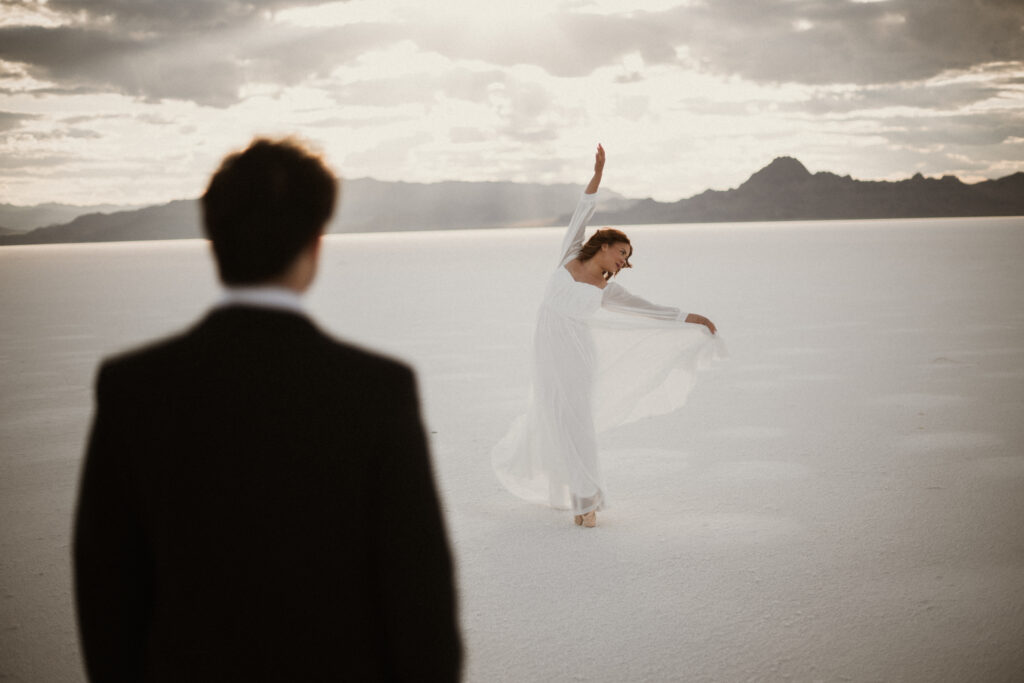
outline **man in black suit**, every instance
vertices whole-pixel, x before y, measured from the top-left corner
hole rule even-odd
[[[245,151],[226,158],[202,198],[204,223],[226,291],[225,300],[187,333],[103,363],[97,380],[97,407],[81,479],[74,538],[75,586],[82,648],[89,678],[98,681],[298,681],[457,680],[462,660],[451,559],[421,423],[414,377],[406,366],[328,338],[302,313],[299,297],[315,276],[321,235],[335,205],[336,181],[320,160],[294,143],[257,140]]]

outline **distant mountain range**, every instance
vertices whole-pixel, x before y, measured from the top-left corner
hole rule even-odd
[[[574,205],[581,191],[581,186],[569,184],[546,185],[503,182],[445,182],[429,184],[377,181],[370,178],[343,181],[341,207],[328,225],[328,232],[370,232],[555,225],[566,208]],[[25,232],[0,230],[0,245],[201,238],[201,214],[198,200],[177,200],[163,205],[108,213],[90,211],[62,224],[49,225]],[[602,194],[604,206],[615,211],[634,202],[612,192]],[[4,224],[9,205],[0,205],[0,226]],[[12,207],[22,211],[27,207]]]
[[[666,204],[645,198],[622,210],[601,211],[593,220],[607,224],[691,223],[696,222],[773,221],[1024,215],[1024,171],[999,179],[967,185],[952,175],[933,180],[918,174],[909,179],[900,181],[861,181],[827,172],[811,174],[796,158],[780,157],[753,175],[739,187],[724,191],[709,190],[689,198]]]
[[[737,188],[724,191],[710,190],[676,202],[629,199],[604,190],[594,224],[619,225],[666,223],[1024,215],[1024,172],[969,185],[952,176],[929,180],[919,174],[904,181],[860,181],[826,172],[811,174],[797,159],[780,156]],[[576,184],[549,185],[505,182],[446,182],[427,184],[356,179],[343,182],[341,209],[328,227],[328,232],[371,232],[553,225],[565,224],[582,188]],[[197,238],[201,236],[198,200],[177,200],[164,205],[106,212],[95,206],[82,216],[83,208],[52,204],[26,208],[0,204],[0,245]],[[75,217],[26,231],[25,222],[62,214]]]
[[[87,207],[55,203],[45,203],[32,206],[19,206],[8,204],[0,204],[0,235],[22,233],[41,226],[46,226],[66,223],[85,213],[110,212],[131,210],[141,208],[142,205],[117,205],[113,204],[93,205]]]

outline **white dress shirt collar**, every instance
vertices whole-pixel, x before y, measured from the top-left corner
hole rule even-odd
[[[269,308],[288,311],[304,315],[305,313],[301,297],[296,291],[284,287],[260,285],[262,286],[225,287],[218,305],[219,307],[239,305]]]

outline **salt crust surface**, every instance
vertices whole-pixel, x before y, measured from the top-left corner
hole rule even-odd
[[[491,473],[487,453],[525,403],[532,319],[561,231],[545,229],[327,236],[320,279],[307,299],[313,315],[330,333],[408,359],[417,369],[438,478],[457,561],[469,681],[1021,680],[1024,675],[1024,293],[1024,218],[631,227],[636,267],[620,278],[637,295],[711,316],[728,342],[732,358],[702,375],[684,410],[614,430],[604,440],[603,464],[614,503],[593,530],[575,528],[567,514],[524,503],[504,492]],[[91,412],[91,384],[99,357],[188,325],[216,298],[216,287],[204,242],[182,242],[4,247],[0,258],[0,680],[82,681],[70,593],[69,531],[82,448]]]

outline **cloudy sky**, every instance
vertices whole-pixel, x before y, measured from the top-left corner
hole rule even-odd
[[[862,179],[901,179],[918,172],[931,176],[954,174],[972,182],[1024,170],[1024,2],[1020,0],[353,0],[0,0],[0,203],[155,203],[199,195],[219,158],[258,135],[295,134],[317,145],[342,176],[426,182],[449,179],[585,183],[595,144],[602,141],[610,156],[604,184],[630,196],[674,200],[711,188],[732,188],[779,155],[797,156],[812,171],[827,170]]]

